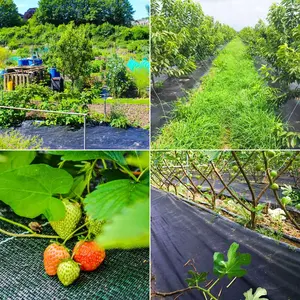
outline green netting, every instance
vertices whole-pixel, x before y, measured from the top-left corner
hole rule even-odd
[[[49,299],[64,299],[62,300],[72,299],[149,299],[149,249],[139,249],[126,251],[122,250],[111,250],[107,251],[107,256],[103,264],[95,272],[81,272],[80,278],[69,287],[64,287],[59,281],[57,276],[51,277],[45,273],[43,265],[43,253],[50,240],[31,238],[16,238],[7,236],[0,233],[0,256],[1,260],[0,269],[0,300],[36,299],[40,300]],[[27,225],[34,220],[19,217],[2,205],[0,205],[0,215],[23,224]],[[1,228],[8,231],[19,233],[25,232],[24,230],[0,220]],[[41,224],[47,224],[43,226],[43,234],[55,234],[46,220],[36,219]],[[67,243],[67,246],[72,249],[77,240],[75,238]]]

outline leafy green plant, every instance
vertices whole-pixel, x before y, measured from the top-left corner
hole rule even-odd
[[[107,64],[107,68],[106,83],[112,95],[117,98],[122,96],[128,89],[130,85],[130,81],[128,73],[124,63],[123,59],[121,58],[116,54],[115,54],[108,60]]]
[[[64,243],[71,238],[80,230],[88,227],[89,223],[86,219],[103,222],[101,233],[94,238],[104,249],[118,248],[127,249],[149,246],[149,163],[148,152],[116,152],[112,151],[70,152],[58,151],[40,155],[36,152],[0,152],[0,180],[2,188],[0,190],[0,199],[12,208],[15,214],[28,218],[35,218],[43,214],[50,222],[63,220],[65,213],[65,206],[62,201],[70,201],[80,203],[84,210],[83,223],[76,230],[65,239]],[[0,216],[0,221],[7,222],[27,230],[26,233],[20,234],[9,232],[0,228],[0,233],[22,238],[29,237],[58,239],[58,236],[44,235],[34,232],[26,226],[9,219]],[[57,159],[62,161],[55,167],[54,163]],[[83,233],[91,238],[89,230]],[[35,161],[38,155],[39,159]]]
[[[28,137],[23,135],[19,132],[15,130],[10,130],[6,132],[1,134],[0,135],[0,149],[4,149],[2,150],[9,149],[13,150],[18,149],[41,149],[43,144],[43,140],[40,138],[36,136],[30,136]]]
[[[251,262],[251,255],[238,252],[239,244],[234,242],[231,245],[227,253],[227,260],[225,260],[224,254],[218,252],[214,253],[213,260],[213,272],[217,277],[217,279],[209,280],[208,278],[209,272],[198,272],[193,262],[189,261],[189,265],[194,269],[187,272],[191,276],[185,280],[188,284],[188,288],[183,289],[167,293],[160,292],[154,291],[152,294],[153,297],[157,296],[161,296],[166,297],[187,292],[191,290],[195,290],[199,291],[199,298],[201,294],[203,299],[207,299],[216,300],[221,298],[222,287],[218,295],[214,295],[212,291],[222,279],[222,278],[227,277],[231,280],[245,276],[248,272],[242,266],[248,266]],[[244,293],[245,300],[264,299],[266,298],[258,298],[261,296],[267,295],[267,291],[259,287],[254,295],[252,293],[252,289]],[[228,287],[231,285],[229,283]]]
[[[139,96],[142,97],[146,97],[148,93],[147,89],[149,88],[149,72],[147,69],[139,68],[141,69],[137,68],[131,72],[131,76],[133,77],[134,82],[137,87]]]

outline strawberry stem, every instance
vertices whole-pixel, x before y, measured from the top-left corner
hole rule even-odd
[[[63,245],[65,245],[66,242],[73,237],[76,232],[85,227],[90,223],[88,222],[86,222],[86,223],[82,225],[79,227],[74,231],[66,238],[62,244]]]
[[[35,233],[32,229],[22,224],[11,220],[0,216],[0,220],[7,222],[14,225],[22,228],[30,232],[31,233]]]
[[[0,229],[0,233],[6,234],[6,235],[15,237],[26,238],[47,238],[51,239],[55,238],[59,238],[59,236],[44,235],[35,233],[27,234],[22,234],[12,233],[2,229]]]

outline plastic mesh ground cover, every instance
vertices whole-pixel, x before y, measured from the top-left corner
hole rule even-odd
[[[240,253],[250,253],[252,257],[252,264],[246,268],[249,273],[244,277],[236,280],[230,289],[226,289],[229,279],[223,279],[224,289],[220,300],[244,300],[243,293],[251,288],[264,287],[268,292],[268,300],[300,300],[300,288],[299,283],[300,275],[300,250],[292,248],[285,244],[277,242],[269,238],[247,229],[233,222],[204,209],[181,200],[175,196],[152,188],[151,205],[151,251],[152,275],[155,279],[155,291],[169,292],[186,287],[185,280],[188,276],[187,272],[190,268],[183,266],[190,258],[195,260],[198,271],[211,271],[213,267],[213,252],[219,252],[226,253],[230,245],[234,242],[240,243]],[[180,297],[180,299],[202,299],[198,292],[189,292]],[[217,278],[210,274],[210,278]],[[218,294],[219,289],[213,291]]]
[[[44,249],[49,245],[49,240],[42,239],[18,238],[11,238],[6,235],[0,234],[0,299],[4,300],[35,299],[42,300],[93,299],[149,299],[149,250],[145,249],[131,250],[127,251],[121,250],[110,250],[106,252],[107,256],[103,264],[95,272],[81,272],[79,279],[69,287],[64,287],[59,281],[57,276],[51,277],[45,273],[43,265],[43,255]],[[1,208],[0,215],[26,225],[33,220],[16,217],[18,216]],[[24,232],[24,230],[4,222],[0,221],[0,227],[5,230],[19,233]],[[43,234],[55,234],[52,230],[50,225],[43,226]],[[75,238],[67,244],[71,250],[76,242]],[[39,219],[41,225],[47,221]]]

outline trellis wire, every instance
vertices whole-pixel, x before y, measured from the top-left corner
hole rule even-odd
[[[49,110],[31,109],[27,108],[23,108],[7,106],[0,106],[0,108],[5,109],[21,110],[26,111],[41,112],[48,113],[63,114],[70,115],[74,115],[83,116],[84,118],[84,129],[83,140],[84,138],[83,145],[83,149],[86,150],[86,120],[87,114],[83,113],[67,112],[57,111]]]

